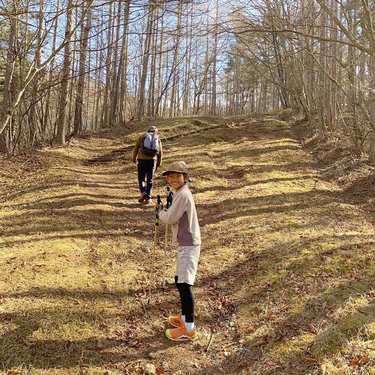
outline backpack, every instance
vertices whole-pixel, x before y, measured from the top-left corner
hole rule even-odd
[[[143,138],[141,145],[141,150],[140,150],[144,155],[152,157],[159,153],[160,149],[159,142],[159,137],[157,133],[153,132],[147,132]]]

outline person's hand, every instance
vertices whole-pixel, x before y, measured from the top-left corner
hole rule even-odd
[[[161,212],[163,209],[163,205],[162,203],[158,203],[160,204],[157,204],[155,208],[156,216],[158,219],[159,217],[160,210]]]

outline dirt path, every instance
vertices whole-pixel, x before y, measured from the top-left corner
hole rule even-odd
[[[294,138],[288,124],[271,118],[261,119],[216,120],[207,118],[198,120],[184,119],[159,124],[165,139],[166,163],[176,158],[185,160],[192,168],[193,184],[204,242],[196,295],[200,339],[194,343],[176,345],[164,339],[165,320],[169,313],[176,311],[177,297],[171,282],[174,269],[174,253],[161,244],[156,254],[152,253],[153,208],[138,205],[135,169],[130,162],[130,150],[137,134],[107,134],[77,142],[65,149],[44,151],[40,157],[49,167],[21,178],[15,177],[4,192],[5,199],[0,214],[0,369],[9,374],[141,374],[146,372],[160,374],[375,374],[375,235],[372,216],[347,202],[338,187],[320,179],[314,162]],[[162,181],[156,180],[156,192],[163,192]]]

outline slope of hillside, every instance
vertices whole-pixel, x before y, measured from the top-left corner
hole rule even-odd
[[[130,156],[134,141],[147,124],[74,141],[66,148],[43,150],[23,168],[2,171],[0,223],[0,368],[4,374],[253,374],[341,374],[375,374],[375,237],[373,212],[363,210],[350,201],[339,186],[320,178],[316,163],[296,140],[287,122],[266,116],[261,118],[190,118],[162,121],[157,124],[164,140],[165,164],[176,159],[187,161],[194,181],[192,185],[202,229],[203,244],[199,273],[195,290],[197,305],[197,321],[200,337],[195,343],[177,344],[168,341],[163,334],[168,314],[176,311],[178,300],[172,281],[174,269],[174,250],[164,243],[164,228],[160,227],[160,241],[156,253],[152,253],[153,207],[139,206],[135,169]],[[158,177],[155,184],[155,193],[165,194],[164,182]]]

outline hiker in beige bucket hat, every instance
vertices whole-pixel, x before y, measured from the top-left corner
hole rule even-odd
[[[200,253],[201,243],[201,236],[197,213],[193,196],[188,186],[189,174],[188,167],[184,161],[176,161],[169,164],[162,174],[165,178],[167,183],[173,190],[173,201],[170,207],[166,210],[158,209],[158,216],[161,222],[172,225],[173,243],[177,245],[177,250],[175,280],[176,287],[179,293],[181,302],[181,313],[176,315],[171,315],[168,319],[169,323],[175,328],[167,329],[165,333],[168,338],[174,341],[187,341],[195,339],[197,337],[194,320],[194,301],[192,287],[195,281]]]

